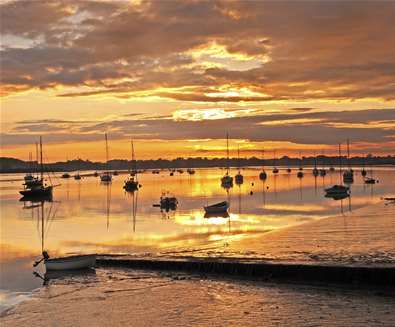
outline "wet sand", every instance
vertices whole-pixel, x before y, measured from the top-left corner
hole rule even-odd
[[[294,285],[278,285],[267,283],[207,278],[200,276],[177,274],[164,274],[123,269],[97,269],[95,276],[78,277],[52,280],[36,294],[33,300],[25,302],[7,312],[0,320],[2,326],[181,326],[282,326],[286,324],[294,326],[393,326],[395,298],[377,290],[347,290],[337,287]]]

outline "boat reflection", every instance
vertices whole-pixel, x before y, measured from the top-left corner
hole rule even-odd
[[[93,278],[96,274],[95,269],[91,268],[85,268],[87,269],[74,270],[52,271],[48,271],[43,274],[36,271],[32,272],[34,276],[42,280],[43,282],[42,286],[48,286],[51,280],[66,280],[66,278],[69,283],[71,281],[80,282],[84,279]]]

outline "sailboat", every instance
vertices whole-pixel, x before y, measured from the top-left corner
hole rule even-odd
[[[43,197],[51,197],[52,195],[53,186],[45,184],[44,179],[43,157],[42,144],[42,138],[40,135],[40,177],[35,180],[36,182],[32,183],[24,184],[24,190],[23,190],[19,192],[22,196],[27,198],[30,197],[36,198]]]
[[[373,170],[371,164],[370,167],[370,177],[365,177],[366,175],[365,173],[364,179],[364,183],[367,184],[375,184],[379,182],[379,181],[373,178]]]
[[[349,141],[347,138],[347,158],[348,170],[346,170],[343,174],[343,182],[346,183],[350,184],[354,182],[353,170],[351,169],[350,162],[350,150]]]
[[[326,170],[324,166],[324,152],[322,155],[322,167],[319,171],[321,177],[325,177],[326,175]]]
[[[314,154],[314,167],[312,172],[315,177],[316,177],[320,174],[319,173],[317,166],[317,158],[315,152]]]
[[[132,172],[130,175],[129,179],[127,179],[124,183],[124,184],[123,188],[127,191],[133,192],[137,190],[141,186],[138,181],[137,178],[137,165],[134,152],[134,146],[133,141],[131,141],[132,157],[132,163],[133,165]]]
[[[244,180],[242,173],[241,175],[240,166],[240,154],[239,145],[238,148],[238,172],[235,176],[235,183],[239,185],[243,184],[243,180]]]
[[[301,152],[299,152],[300,162],[299,160],[300,165],[299,166],[299,170],[297,174],[298,179],[299,178],[303,178],[304,176],[302,163],[303,159],[301,155]]]
[[[362,177],[366,177],[367,173],[367,171],[365,169],[365,157],[363,157],[363,167],[361,171],[361,173]]]
[[[349,196],[349,191],[350,191],[349,187],[345,186],[342,184],[338,185],[335,185],[329,188],[324,189],[326,193],[325,197],[331,197],[335,199],[341,199],[346,197]],[[340,181],[342,178],[342,171],[341,148],[341,144],[339,144],[339,175]]]
[[[221,179],[221,186],[224,188],[229,188],[233,187],[233,176],[232,178],[229,174],[229,138],[228,133],[226,134],[227,140],[227,161],[226,174]]]
[[[264,157],[264,150],[262,150],[262,162],[263,162],[262,166],[262,170],[259,175],[259,179],[262,181],[266,180],[267,178],[267,173],[265,172]]]
[[[24,176],[24,187],[27,188],[35,187],[44,185],[43,184],[42,178],[41,180],[38,175],[39,171],[39,166],[38,168],[39,162],[39,155],[38,144],[36,141],[36,160],[35,169],[33,167],[33,163],[31,166],[31,172]],[[36,173],[36,176],[33,175],[33,171],[34,169]],[[31,154],[29,154],[29,157],[31,157]]]
[[[274,166],[273,171],[272,169],[273,174],[277,174],[279,171],[279,170],[276,166],[276,151],[274,151],[273,166]]]
[[[32,173],[33,169],[31,168],[33,168],[32,161],[32,154],[33,153],[29,152],[29,166],[30,170],[24,177],[25,184],[27,182],[33,181],[34,177]]]
[[[100,177],[101,181],[104,182],[111,182],[112,180],[112,176],[108,170],[108,160],[109,156],[108,151],[108,142],[107,135],[105,132],[105,136],[106,154],[106,170]]]
[[[292,170],[289,163],[289,158],[287,155],[286,159],[287,163],[287,170],[286,168],[287,173],[291,173],[292,171]]]

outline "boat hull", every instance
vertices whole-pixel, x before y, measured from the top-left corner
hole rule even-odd
[[[49,187],[33,189],[27,189],[19,192],[22,196],[27,198],[31,197],[32,198],[47,197],[51,197],[52,195],[52,191],[53,187],[51,186],[49,186]]]
[[[73,256],[62,258],[47,259],[44,263],[47,271],[55,271],[70,270],[74,270],[90,268],[94,267],[96,262],[96,253],[91,255],[85,255]]]
[[[222,202],[222,203],[206,206],[204,208],[206,214],[221,214],[226,213],[229,207],[229,206],[228,202]]]

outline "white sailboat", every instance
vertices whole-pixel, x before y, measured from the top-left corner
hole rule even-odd
[[[262,181],[265,181],[267,178],[267,173],[265,172],[264,157],[264,150],[262,150],[262,162],[263,162],[262,166],[262,170],[259,175],[259,179]]]
[[[319,174],[319,172],[317,166],[317,160],[316,153],[314,153],[314,167],[312,171],[313,174],[316,178]]]
[[[299,178],[303,178],[304,176],[303,170],[303,166],[302,163],[303,159],[301,155],[301,152],[299,152],[300,161],[299,170],[297,173],[297,177]]]
[[[279,170],[276,166],[276,151],[274,150],[273,166],[274,166],[273,171],[272,169],[273,174],[278,174],[279,172]]]
[[[111,182],[112,180],[112,176],[108,169],[109,152],[108,149],[108,140],[107,135],[105,132],[105,137],[106,155],[106,170],[100,177],[101,181],[104,182]]]
[[[235,176],[235,182],[238,186],[239,185],[243,184],[244,179],[242,173],[241,175],[240,166],[240,150],[238,145],[238,172]]]
[[[42,142],[42,138],[40,135],[40,176],[28,182],[23,184],[24,188],[23,190],[19,192],[23,197],[30,198],[52,197],[53,185],[47,185],[44,180],[44,170],[43,159]]]
[[[233,187],[233,177],[229,175],[229,138],[228,133],[226,134],[227,140],[227,161],[226,174],[221,179],[221,186],[224,188],[229,188]]]
[[[329,188],[325,188],[326,196],[325,194],[326,197],[339,198],[343,198],[349,196],[349,191],[350,191],[349,187],[342,184],[338,184],[340,185],[335,185]],[[339,144],[339,174],[340,182],[342,179],[342,171],[341,148],[341,144]]]
[[[343,182],[349,184],[353,183],[354,182],[354,178],[353,171],[351,168],[350,163],[350,150],[349,139],[347,139],[347,158],[348,170],[346,170],[343,174]]]
[[[129,178],[124,182],[124,186],[123,187],[126,191],[133,192],[138,190],[141,185],[139,183],[137,177],[137,163],[135,158],[134,149],[134,144],[132,139],[131,143],[132,155],[132,162],[133,168],[132,166],[132,171]]]

